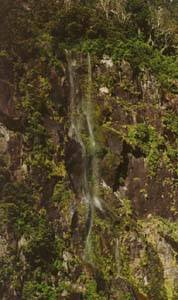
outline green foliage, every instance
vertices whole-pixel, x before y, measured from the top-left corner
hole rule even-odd
[[[11,263],[9,256],[8,258],[8,262],[4,260],[5,259],[1,259],[0,264],[1,268],[0,269],[0,292],[2,293],[3,291],[5,282],[9,282],[8,281],[13,272],[12,266],[9,262],[10,261]]]
[[[74,195],[70,189],[67,183],[60,181],[56,184],[56,185],[53,192],[52,201],[55,203],[66,202],[70,200],[68,199],[73,199],[74,197]]]
[[[84,295],[85,299],[88,300],[104,300],[107,298],[101,295],[101,294],[97,292],[97,284],[95,280],[93,279],[92,279],[88,281],[86,285],[86,291]]]
[[[56,289],[51,285],[46,284],[48,283],[43,282],[39,283],[34,281],[27,281],[24,286],[23,289],[22,296],[22,300],[27,300],[25,299],[34,300],[34,299],[41,300],[58,300],[58,293]]]
[[[173,299],[174,300],[176,300],[178,297],[178,286],[177,283],[174,290]]]
[[[158,224],[158,233],[159,231],[160,235],[170,237],[176,242],[174,243],[178,243],[178,226],[177,222],[171,222],[170,220],[166,219],[160,217],[156,219],[156,223]]]
[[[146,157],[149,168],[152,175],[154,175],[159,165],[160,158],[161,158],[160,154],[160,150],[163,146],[164,144],[164,140],[162,136],[157,135],[155,128],[145,123],[138,123],[136,127],[132,126],[128,127],[128,137],[126,138],[127,142],[133,146],[134,147],[138,147],[141,151]]]
[[[148,295],[150,299],[166,300],[167,299],[166,290],[164,286],[164,281],[163,268],[160,260],[157,253],[154,248],[150,245],[148,247],[147,253],[148,265],[149,279],[149,283],[147,287]]]
[[[24,183],[18,183],[10,184],[12,183],[8,183],[4,186],[2,200],[0,204],[1,208],[4,212],[4,216],[3,219],[6,223],[9,230],[10,231],[14,232],[14,234],[18,236],[26,231],[28,231],[30,226],[33,222],[35,217],[34,215],[33,204],[34,199],[32,189],[29,187]]]
[[[177,176],[177,149],[176,147],[177,143],[177,139],[175,134],[176,130],[176,116],[175,119],[171,112],[172,117],[168,117],[166,112],[166,117],[164,118],[165,128],[165,134],[163,135],[158,134],[155,128],[147,123],[139,123],[136,125],[125,125],[118,131],[111,127],[111,125],[109,122],[103,126],[104,128],[116,134],[120,137],[131,147],[130,151],[136,155],[140,153],[140,155],[145,156],[147,165],[149,167],[150,175],[153,176],[156,174],[157,170],[160,165],[161,161],[164,161],[169,169],[175,170],[174,171],[175,176]],[[174,144],[171,143],[172,135],[170,136],[170,132],[173,134]],[[109,158],[110,154],[107,154],[105,159]]]
[[[154,54],[151,60],[150,61],[150,66],[151,70],[155,73],[161,85],[165,88],[172,91],[172,92],[177,93],[177,88],[175,84],[174,83],[175,79],[178,78],[178,69],[176,59],[174,56],[168,56],[160,54],[160,52],[158,51],[154,51]]]
[[[56,247],[54,231],[51,225],[43,212],[41,212],[41,216],[38,217],[40,218],[36,218],[35,222],[34,227],[31,228],[31,230],[28,243],[24,250],[25,255],[27,260],[33,268],[39,265],[45,268],[45,266],[53,261],[56,255]]]
[[[175,135],[175,137],[177,136],[178,128],[178,116],[176,114],[173,110],[167,110],[165,115],[163,119],[165,130],[168,132],[170,132]]]
[[[72,6],[72,8],[66,11],[67,10],[61,10],[60,15],[59,22],[56,29],[55,30],[55,35],[59,36],[60,38],[61,39],[67,43],[72,43],[77,40],[81,39],[81,37],[86,36],[88,28],[89,28],[91,15],[92,11],[88,8],[84,6],[74,5],[76,6]]]
[[[129,62],[132,68],[137,74],[145,69],[148,69],[154,74],[158,81],[159,85],[177,94],[177,88],[175,82],[176,78],[178,78],[178,69],[176,60],[176,56],[168,56],[164,55],[158,50],[152,47],[140,37],[133,39],[114,39],[116,40],[107,39],[109,40],[97,39],[92,40],[88,39],[84,40],[78,48],[85,52],[90,52],[100,57],[104,54],[110,55],[115,62],[122,61],[123,59]]]
[[[48,219],[45,209],[41,209],[38,213],[35,208],[35,198],[32,190],[24,184],[20,183],[13,184],[6,184],[3,191],[3,201],[0,205],[0,211],[3,213],[1,222],[2,228],[6,225],[9,231],[14,234],[19,239],[21,235],[25,238],[26,242],[23,247],[23,252],[25,257],[32,269],[39,265],[44,268],[50,263],[56,259],[60,257],[61,249],[60,251],[61,245],[56,240],[54,231],[51,224]]]
[[[103,53],[106,52],[106,41],[104,39],[100,39],[99,38],[95,39],[87,39],[81,42],[79,46],[78,47],[79,51],[81,49],[84,53],[91,52],[89,53],[95,54],[100,57],[102,57]]]
[[[131,15],[130,18],[130,26],[132,26],[134,28],[131,30],[135,31],[133,29],[138,30],[138,29],[142,30],[145,33],[146,37],[149,33],[151,29],[150,22],[151,13],[150,12],[150,8],[147,2],[148,1],[140,0],[127,0],[126,5],[126,12],[127,12]]]

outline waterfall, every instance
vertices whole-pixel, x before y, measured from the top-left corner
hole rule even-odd
[[[86,248],[88,247],[90,235],[93,223],[93,216],[95,207],[102,210],[101,202],[97,194],[98,194],[99,177],[97,157],[96,154],[96,144],[93,126],[93,119],[92,115],[93,111],[92,96],[92,71],[90,54],[88,54],[87,59],[88,70],[87,83],[86,82],[87,87],[85,91],[83,96],[79,98],[77,94],[77,84],[76,86],[77,75],[74,69],[74,63],[71,52],[66,51],[66,55],[68,67],[69,80],[70,88],[70,120],[71,124],[69,132],[69,136],[73,139],[80,145],[82,153],[82,157],[84,168],[82,176],[82,197],[88,207],[88,218],[86,222],[87,229],[86,236]],[[88,157],[86,141],[85,141],[83,132],[84,130],[88,141],[90,152],[90,163],[88,167],[87,161]],[[91,174],[92,182],[90,182],[89,177],[89,173]]]
[[[95,136],[93,130],[92,110],[92,77],[91,58],[89,52],[87,57],[88,65],[88,85],[87,98],[87,102],[86,111],[85,111],[88,129],[89,135],[90,143],[92,147],[92,161],[91,165],[92,171],[92,177],[94,182],[92,188],[92,193],[93,205],[99,209],[102,210],[101,202],[98,196],[99,178],[98,166],[98,162],[96,152],[96,145]]]
[[[74,139],[76,140],[76,142],[80,144],[82,151],[82,159],[84,163],[84,167],[82,189],[82,195],[85,200],[88,204],[92,201],[90,201],[90,196],[88,183],[87,176],[87,164],[86,159],[87,157],[86,152],[86,148],[82,138],[82,111],[80,111],[80,107],[78,101],[77,102],[76,89],[75,81],[74,77],[73,62],[70,52],[66,51],[66,54],[68,66],[69,79],[70,87],[70,117],[71,125],[69,131],[69,136]]]

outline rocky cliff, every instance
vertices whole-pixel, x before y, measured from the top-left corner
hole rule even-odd
[[[0,59],[0,261],[0,295],[2,300],[166,300],[178,300],[178,150],[178,73],[177,60],[178,22],[177,16],[178,8],[177,1],[155,1],[135,0],[116,1],[106,0],[100,1],[59,1],[55,0],[23,1],[1,0]]]

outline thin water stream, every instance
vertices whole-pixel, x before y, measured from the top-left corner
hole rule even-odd
[[[70,86],[70,120],[71,124],[69,132],[69,136],[73,139],[80,145],[82,153],[82,159],[84,167],[82,174],[82,197],[84,201],[88,207],[88,218],[87,223],[88,225],[86,237],[86,247],[88,247],[90,235],[93,223],[93,216],[95,207],[102,210],[101,202],[98,196],[99,174],[98,169],[98,165],[96,151],[96,143],[93,126],[93,110],[92,87],[92,75],[91,58],[89,53],[87,59],[88,70],[86,87],[82,97],[79,97],[77,93],[77,75],[74,66],[74,61],[71,52],[66,51],[66,55],[68,67],[69,80]],[[88,155],[90,156],[90,164],[87,163],[88,159]],[[86,145],[86,137],[88,141],[88,145]],[[88,154],[88,146],[90,153]],[[84,138],[84,130],[85,132],[85,138]]]

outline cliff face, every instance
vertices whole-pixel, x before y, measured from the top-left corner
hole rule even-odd
[[[2,25],[0,33],[0,221],[0,295],[2,300],[62,300],[127,300],[178,300],[178,227],[177,223],[178,211],[177,165],[178,101],[177,81],[178,71],[176,62],[177,46],[177,1],[89,1],[43,1],[0,1]]]

